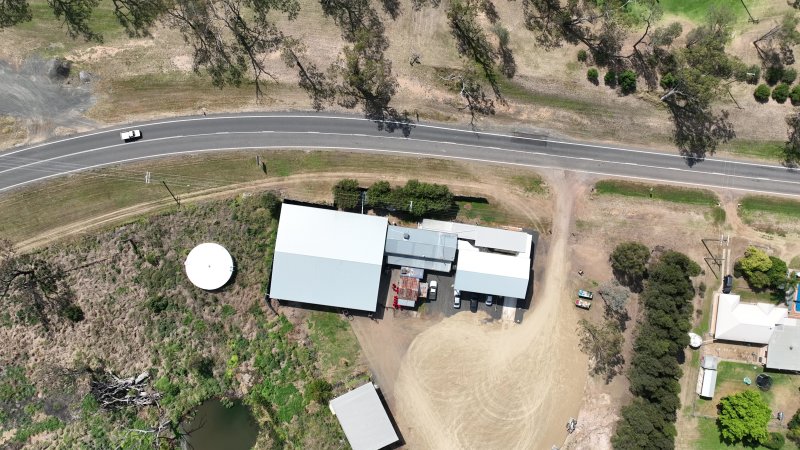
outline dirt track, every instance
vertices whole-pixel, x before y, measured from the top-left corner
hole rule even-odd
[[[572,216],[573,196],[562,173],[557,173],[551,182],[559,184],[554,190],[559,193],[552,235],[542,237],[550,242],[541,290],[536,293],[534,306],[521,325],[483,324],[480,316],[461,314],[449,318],[419,334],[412,343],[402,362],[394,389],[398,421],[410,448],[539,449],[561,444],[566,436],[564,425],[569,417],[577,415],[586,377],[586,359],[577,349],[574,312],[569,302],[563,301],[570,268],[567,257],[567,240]]]

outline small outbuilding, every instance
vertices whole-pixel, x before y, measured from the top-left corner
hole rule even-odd
[[[378,395],[377,388],[374,384],[370,382],[332,400],[329,404],[330,410],[337,418],[353,450],[378,450],[397,442],[399,438],[383,405]]]
[[[701,366],[699,371],[696,391],[701,397],[708,398],[713,398],[715,391],[717,376],[717,372],[719,361],[718,357],[711,355],[707,355],[701,358]]]

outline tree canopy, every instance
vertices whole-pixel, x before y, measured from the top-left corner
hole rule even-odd
[[[743,442],[747,445],[761,444],[766,442],[769,436],[767,425],[772,416],[770,408],[757,391],[751,389],[722,398],[719,405],[718,425],[723,439],[729,443]]]
[[[646,273],[647,263],[650,256],[650,250],[643,244],[636,242],[625,242],[618,245],[610,255],[611,265],[615,275],[621,284],[636,289],[640,288],[643,279]]]
[[[688,332],[691,327],[692,299],[695,294],[690,277],[700,275],[700,267],[684,254],[668,250],[650,264],[646,273],[647,277],[640,298],[645,310],[644,320],[639,327],[628,377],[631,391],[637,398],[623,409],[622,417],[612,440],[614,447],[619,449],[660,448],[668,449],[674,447],[676,411],[680,404],[679,398],[681,370],[676,356],[688,345]]]

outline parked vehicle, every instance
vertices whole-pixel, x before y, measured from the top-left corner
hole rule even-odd
[[[453,307],[456,309],[460,309],[461,305],[460,292],[457,290],[455,290],[454,298],[454,302]]]
[[[591,307],[591,302],[583,299],[576,299],[575,304],[575,306],[584,309],[589,310]]]
[[[476,313],[478,309],[478,300],[475,298],[471,298],[470,301],[470,311],[474,313]]]
[[[120,136],[123,141],[125,142],[129,142],[137,140],[141,138],[142,134],[140,130],[136,129],[132,130],[131,130],[120,132]]]
[[[593,297],[593,293],[589,291],[582,290],[578,290],[578,297],[591,300]]]
[[[493,296],[491,295],[487,295],[486,300],[485,302],[486,306],[492,306],[493,304]]]
[[[723,278],[723,293],[728,295],[731,291],[733,287],[733,278],[731,274],[727,275]]]
[[[429,289],[427,298],[430,300],[436,300],[437,296],[438,282],[435,280],[433,280],[429,282]]]

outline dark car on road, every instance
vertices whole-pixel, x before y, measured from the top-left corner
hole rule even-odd
[[[471,298],[470,301],[470,310],[471,312],[476,313],[478,309],[478,299],[474,298]]]
[[[727,275],[723,278],[723,293],[728,295],[731,291],[733,287],[733,278],[731,274]]]

